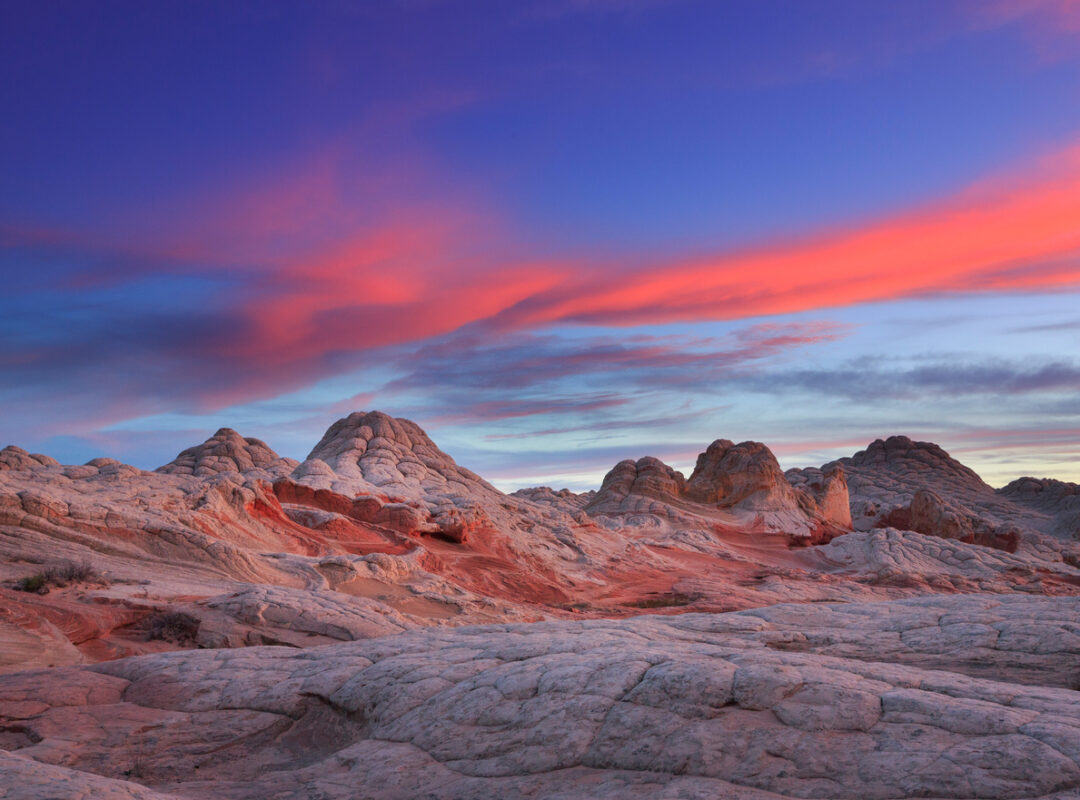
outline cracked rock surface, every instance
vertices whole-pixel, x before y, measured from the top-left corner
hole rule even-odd
[[[7,753],[0,754],[7,798],[74,797],[159,798],[478,798],[501,797],[652,798],[1068,798],[1080,788],[1080,599],[972,595],[936,596],[874,604],[784,605],[735,613],[434,629],[303,650],[272,648],[166,653],[55,671],[45,683],[40,672],[0,677],[0,710]]]

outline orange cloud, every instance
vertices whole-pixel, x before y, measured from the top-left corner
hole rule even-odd
[[[1060,288],[1080,284],[1080,150],[1072,149],[1037,167],[1030,178],[1012,178],[974,187],[950,201],[860,227],[826,233],[804,241],[639,269],[627,275],[600,269],[502,316],[504,323],[516,327],[563,321],[578,321],[624,325],[771,315],[946,292]]]

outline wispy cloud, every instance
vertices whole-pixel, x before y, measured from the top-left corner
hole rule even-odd
[[[390,390],[431,385],[488,390],[518,388],[574,376],[614,373],[686,387],[792,347],[836,339],[843,329],[758,326],[742,332],[735,343],[605,334],[574,345],[543,331],[559,324],[619,327],[746,318],[937,294],[1076,288],[1080,280],[1080,150],[1069,149],[1019,172],[982,183],[930,207],[805,239],[698,258],[630,264],[588,259],[556,261],[522,251],[503,224],[475,198],[431,191],[419,205],[424,169],[402,166],[411,186],[382,208],[373,201],[394,180],[395,166],[353,162],[346,150],[331,148],[295,168],[224,193],[229,203],[164,221],[156,242],[148,224],[124,244],[69,232],[5,227],[3,258],[29,275],[20,294],[7,296],[8,334],[0,352],[14,383],[71,396],[94,391],[94,420],[168,407],[207,410],[281,394],[370,363],[383,348],[428,341],[397,365],[405,373]],[[1073,380],[1067,364],[1011,379],[989,370],[937,375],[928,369],[904,377],[921,385],[1058,386]],[[12,319],[51,314],[56,324],[19,326]],[[89,297],[97,297],[98,313],[83,310]],[[866,375],[851,374],[853,385],[868,386]],[[814,373],[792,377],[812,388]],[[37,271],[24,264],[62,264]]]
[[[1003,360],[987,360],[972,362],[965,360],[943,360],[921,365],[890,364],[888,359],[864,356],[839,366],[775,371],[764,374],[747,376],[739,382],[744,387],[771,393],[790,391],[809,392],[834,398],[842,397],[857,400],[919,398],[930,396],[962,397],[981,394],[1002,396],[1039,393],[1048,394],[1080,391],[1080,365],[1070,361],[1046,361],[1041,364]]]

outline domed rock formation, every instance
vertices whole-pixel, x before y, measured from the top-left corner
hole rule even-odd
[[[257,472],[268,478],[279,477],[287,473],[297,466],[298,462],[293,459],[282,458],[264,442],[255,438],[245,438],[231,428],[221,428],[211,437],[201,444],[184,450],[172,461],[155,470],[159,473],[203,477],[232,472],[243,474]]]
[[[664,504],[679,500],[685,493],[686,481],[683,475],[658,459],[651,457],[645,457],[636,461],[626,460],[620,462],[607,473],[600,489],[585,509],[589,514],[604,513],[658,513],[665,516]]]
[[[290,478],[309,487],[326,490],[348,498],[374,498],[385,505],[371,520],[405,532],[434,533],[456,542],[462,542],[471,530],[493,527],[486,506],[498,506],[506,496],[474,473],[460,466],[447,454],[438,448],[421,428],[411,421],[374,411],[354,413],[334,423],[304,461],[293,470]]]
[[[686,496],[696,502],[724,507],[739,506],[745,508],[771,510],[794,508],[798,503],[794,490],[787,481],[773,453],[763,443],[748,441],[736,445],[729,440],[717,439],[699,456],[693,473],[687,482]]]
[[[461,467],[447,454],[438,448],[421,428],[410,420],[395,418],[381,412],[354,412],[334,423],[293,474],[309,483],[324,483],[336,491],[355,494],[381,492],[402,498],[419,499],[432,492],[461,495],[500,493],[473,472]]]

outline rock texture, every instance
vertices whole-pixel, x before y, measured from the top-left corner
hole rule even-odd
[[[228,798],[439,798],[540,797],[611,798],[1058,798],[1075,797],[1080,787],[1080,698],[1075,689],[1080,667],[1080,603],[1075,599],[974,596],[925,598],[881,604],[777,606],[734,614],[678,616],[420,631],[315,649],[258,648],[149,655],[86,668],[57,670],[44,683],[39,672],[0,677],[0,710],[6,753],[0,756],[7,797]]]
[[[789,482],[771,451],[763,443],[716,440],[698,458],[696,466],[689,479],[657,459],[651,457],[620,462],[607,474],[599,491],[583,508],[591,515],[622,515],[630,525],[648,524],[648,516],[665,520],[682,528],[708,527],[709,520],[740,528],[782,533],[797,541],[817,541],[851,525],[843,469],[834,469],[818,481]]]

